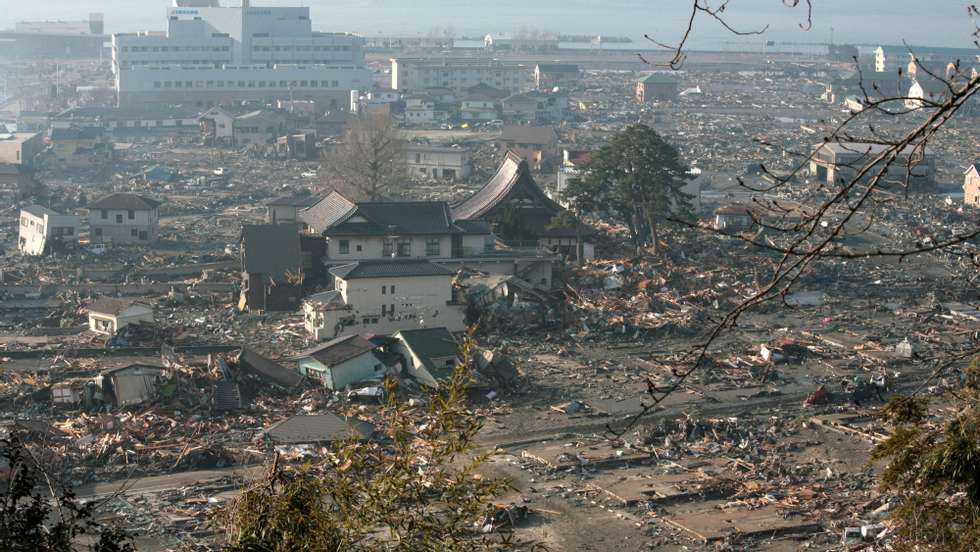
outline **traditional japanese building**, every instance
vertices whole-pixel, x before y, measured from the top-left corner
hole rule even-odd
[[[545,248],[567,254],[574,253],[576,244],[580,238],[585,243],[584,258],[593,257],[593,247],[590,238],[596,234],[593,229],[579,222],[563,227],[554,225],[555,218],[565,209],[546,195],[534,179],[527,161],[512,151],[506,155],[495,176],[486,185],[464,201],[454,206],[452,212],[454,222],[479,220],[490,222],[496,235],[512,246]]]

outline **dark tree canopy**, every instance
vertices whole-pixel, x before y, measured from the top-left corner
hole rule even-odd
[[[637,124],[626,128],[600,149],[583,168],[581,177],[570,182],[566,195],[579,212],[605,215],[628,226],[636,247],[649,242],[656,253],[658,236],[657,229],[659,223],[670,216],[683,216],[691,213],[693,196],[684,191],[685,181],[689,178],[688,169],[676,148],[647,125]]]

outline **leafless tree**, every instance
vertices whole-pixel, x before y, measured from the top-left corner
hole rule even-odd
[[[386,198],[405,177],[405,144],[394,121],[389,115],[361,115],[352,119],[340,143],[327,153],[323,162],[329,185],[354,199],[363,200],[377,200]]]

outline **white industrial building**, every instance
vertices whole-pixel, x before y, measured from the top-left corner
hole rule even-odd
[[[251,100],[271,102],[280,99],[317,101],[323,109],[347,109],[351,90],[369,88],[372,83],[370,71],[365,67],[363,38],[351,34],[313,32],[309,7],[254,7],[246,0],[241,7],[220,7],[217,1],[174,0],[174,6],[167,9],[168,27],[166,33],[114,34],[112,43],[113,67],[119,106],[137,106],[149,104],[190,103],[201,107]]]
[[[476,85],[482,84],[514,94],[528,90],[533,86],[533,74],[531,68],[523,64],[503,62],[499,60],[487,58],[444,58],[440,59],[422,58],[396,58],[391,60],[391,88],[401,92],[440,88],[448,89],[455,94],[461,94]]]

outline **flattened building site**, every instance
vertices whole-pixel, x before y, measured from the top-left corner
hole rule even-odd
[[[614,27],[578,35],[554,22],[515,19],[513,33],[484,28],[473,8],[435,2],[456,25],[437,32],[416,13],[384,33],[392,9],[373,26],[348,21],[352,9],[243,0],[171,0],[134,6],[138,20],[105,9],[99,0],[80,0],[56,15],[26,7],[0,31],[0,487],[5,505],[0,548],[68,551],[108,542],[135,551],[342,550],[796,551],[975,550],[980,387],[980,66],[975,45],[897,46],[875,35],[791,34],[733,34],[724,47],[709,47],[699,32],[730,15],[698,1],[687,33],[688,4],[666,44],[625,36]],[[899,1],[904,44],[938,44]],[[812,13],[819,28],[856,16]]]

